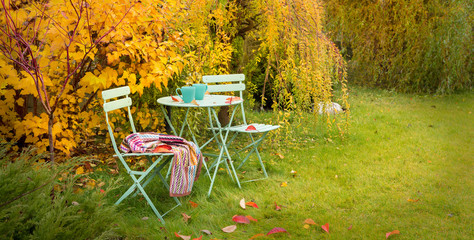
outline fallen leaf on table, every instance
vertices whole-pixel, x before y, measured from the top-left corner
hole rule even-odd
[[[236,225],[232,225],[222,228],[222,232],[223,231],[227,233],[231,233],[235,231],[237,227]]]
[[[230,101],[237,101],[242,99],[239,97],[230,97],[225,100]]]
[[[250,221],[247,217],[243,216],[239,216],[235,215],[236,216],[233,216],[232,220],[237,223],[249,224],[250,222]]]
[[[321,226],[322,229],[328,233],[329,233],[329,225],[327,222],[326,224]]]
[[[257,130],[253,125],[249,125],[245,130],[246,131],[256,131]]]
[[[245,216],[251,221],[253,221],[257,222],[258,220],[249,215]]]
[[[178,102],[180,102],[183,101],[176,98],[173,96],[171,96],[172,100]]]
[[[206,90],[205,95],[210,95],[210,93],[211,92],[207,91]]]
[[[182,239],[186,240],[190,240],[191,238],[191,236],[187,236],[181,235],[175,232],[174,231],[175,236]]]
[[[317,224],[313,221],[315,220],[313,220],[309,218],[305,220],[304,223],[312,225],[316,225]]]
[[[256,238],[265,236],[265,234],[261,233],[257,233],[259,234],[256,234],[249,239],[250,240],[252,240]]]
[[[390,238],[388,237],[395,234],[400,234],[400,231],[398,230],[394,230],[394,231],[386,233],[386,239]]]
[[[284,228],[276,227],[274,228],[267,233],[267,235],[274,234],[274,233],[287,232]]]
[[[194,208],[198,207],[198,204],[192,201],[189,201],[190,205],[191,203],[192,208]]]
[[[196,104],[194,105],[199,106],[199,104],[195,101],[197,100],[192,100],[191,103]]]
[[[188,221],[188,220],[192,217],[188,215],[185,213],[181,213],[183,217],[183,220],[186,224]]]
[[[213,235],[211,234],[213,233],[208,230],[201,230],[201,232],[203,232],[208,235]]]
[[[245,199],[243,197],[240,201],[240,204],[241,208],[246,209]]]
[[[245,205],[250,206],[255,208],[259,208],[257,204],[254,202],[250,201],[250,202],[245,203]]]

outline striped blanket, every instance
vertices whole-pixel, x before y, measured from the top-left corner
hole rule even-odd
[[[203,158],[202,154],[198,146],[194,142],[187,141],[183,138],[176,136],[152,132],[141,132],[131,134],[124,139],[120,147],[123,152],[138,152],[142,153],[161,152],[173,153],[172,169],[170,183],[170,196],[177,197],[189,195],[192,189],[194,181],[198,179]]]

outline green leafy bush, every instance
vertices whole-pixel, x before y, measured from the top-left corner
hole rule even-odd
[[[418,0],[413,1],[407,0],[396,1],[390,0],[369,1],[325,0],[328,17],[326,27],[334,41],[338,42],[342,50],[348,57],[352,57],[348,67],[351,81],[363,85],[407,92],[448,93],[456,90],[472,88],[472,47],[473,43],[472,32],[472,1],[463,0],[451,1],[432,0],[434,1]]]
[[[65,179],[63,173],[67,171],[76,163],[85,159],[74,159],[59,166],[41,163],[40,156],[35,156],[32,151],[25,152],[16,157],[8,153],[9,147],[2,144],[0,152],[0,193],[0,239],[77,239],[110,238],[116,237],[115,228],[115,222],[118,218],[114,206],[105,201],[107,192],[102,192],[97,189],[86,190],[81,193],[74,193],[73,186],[76,177],[71,174]],[[63,177],[59,182],[59,176]]]

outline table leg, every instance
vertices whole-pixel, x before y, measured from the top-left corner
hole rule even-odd
[[[228,151],[226,144],[226,142],[229,132],[227,129],[225,136],[225,138],[222,133],[223,130],[216,113],[214,109],[212,109],[208,108],[208,112],[211,126],[211,128],[213,127],[212,120],[211,112],[214,117],[216,124],[219,129],[217,132],[213,130],[213,133],[220,136],[216,137],[216,142],[217,142],[220,149],[220,153],[217,159],[215,166],[214,174],[213,175],[208,193],[208,196],[210,196],[215,180],[218,169],[224,153],[225,152],[227,158],[232,169],[234,175],[233,177],[231,172],[231,178],[235,178],[236,181],[239,188],[241,188],[241,186],[236,172],[232,162],[231,156]],[[230,121],[231,122],[232,121],[232,117]]]

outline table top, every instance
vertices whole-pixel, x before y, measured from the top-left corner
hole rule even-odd
[[[235,105],[239,104],[243,102],[243,100],[236,96],[222,95],[205,95],[203,100],[196,100],[197,104],[191,103],[186,103],[182,102],[180,97],[176,96],[172,97],[181,101],[179,102],[173,100],[171,96],[162,97],[157,100],[158,103],[166,106],[179,107],[217,107],[224,106]]]

